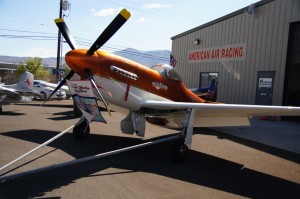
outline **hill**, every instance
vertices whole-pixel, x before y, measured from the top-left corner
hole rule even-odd
[[[169,63],[170,54],[168,50],[164,50],[148,51],[140,51],[135,49],[129,48],[123,50],[114,52],[114,54],[121,56],[139,63],[149,67],[155,64],[162,63]]]
[[[6,63],[19,64],[30,58],[32,57],[22,57],[10,56],[6,56],[0,55],[0,62]],[[45,66],[56,66],[56,57],[51,57],[47,58],[42,58],[42,61]]]
[[[120,51],[116,51],[112,54],[115,54],[121,56],[139,63],[149,67],[155,64],[160,63],[169,63],[169,58],[170,56],[169,51],[165,50],[146,51],[142,51],[130,48],[128,48]],[[31,57],[23,57],[5,56],[1,56],[0,54],[0,62],[18,64],[23,62],[29,58]],[[42,58],[42,61],[45,66],[56,66],[56,57],[51,57],[47,58]],[[63,63],[65,62],[63,57]]]

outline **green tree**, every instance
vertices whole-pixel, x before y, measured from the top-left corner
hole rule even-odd
[[[67,64],[65,62],[62,67],[63,68],[65,72],[64,73],[63,78],[67,76],[67,75],[71,70]]]
[[[17,70],[17,74],[19,77],[26,71],[27,71],[33,74],[35,79],[37,79],[49,81],[50,79],[50,72],[45,69],[42,64],[42,59],[37,57],[33,58],[30,58],[26,60],[25,59],[25,63],[20,63]]]

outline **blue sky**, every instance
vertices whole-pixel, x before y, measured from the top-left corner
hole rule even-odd
[[[149,0],[68,0],[71,5],[71,9],[65,12],[65,20],[71,33],[75,39],[78,48],[88,48],[118,13],[121,8],[125,8],[131,12],[132,16],[124,25],[106,44],[102,49],[106,51],[112,51],[127,48],[133,48],[144,51],[153,50],[171,50],[171,37],[218,18],[254,3],[259,0],[213,0],[209,1],[199,0],[160,0],[162,1]],[[57,45],[57,28],[53,20],[59,16],[59,0],[27,0],[23,1],[9,0],[0,0],[0,55],[21,56],[56,57]],[[67,44],[63,44],[64,53],[70,50]]]

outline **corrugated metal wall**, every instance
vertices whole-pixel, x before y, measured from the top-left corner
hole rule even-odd
[[[300,0],[274,0],[257,7],[255,16],[240,12],[233,16],[198,30],[193,31],[189,31],[185,34],[172,37],[172,53],[178,62],[176,68],[189,88],[194,88],[199,86],[200,76],[200,72],[219,72],[218,87],[218,101],[229,103],[254,104],[255,100],[257,75],[257,71],[276,71],[274,82],[273,99],[273,105],[281,105],[282,103],[286,61],[289,30],[289,26],[291,22],[300,21]],[[188,52],[193,49],[208,48],[220,46],[239,44],[240,43],[247,43],[246,52],[246,60],[240,61],[197,63],[188,64],[187,61]],[[194,45],[193,41],[200,38],[200,45]]]

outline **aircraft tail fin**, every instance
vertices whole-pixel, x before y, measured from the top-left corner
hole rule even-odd
[[[215,79],[213,79],[210,84],[209,87],[194,89],[189,89],[203,99],[207,101],[216,102],[217,94],[217,80]]]
[[[33,85],[34,75],[27,71],[21,76],[21,77],[17,84],[17,89],[24,92],[33,92]]]

